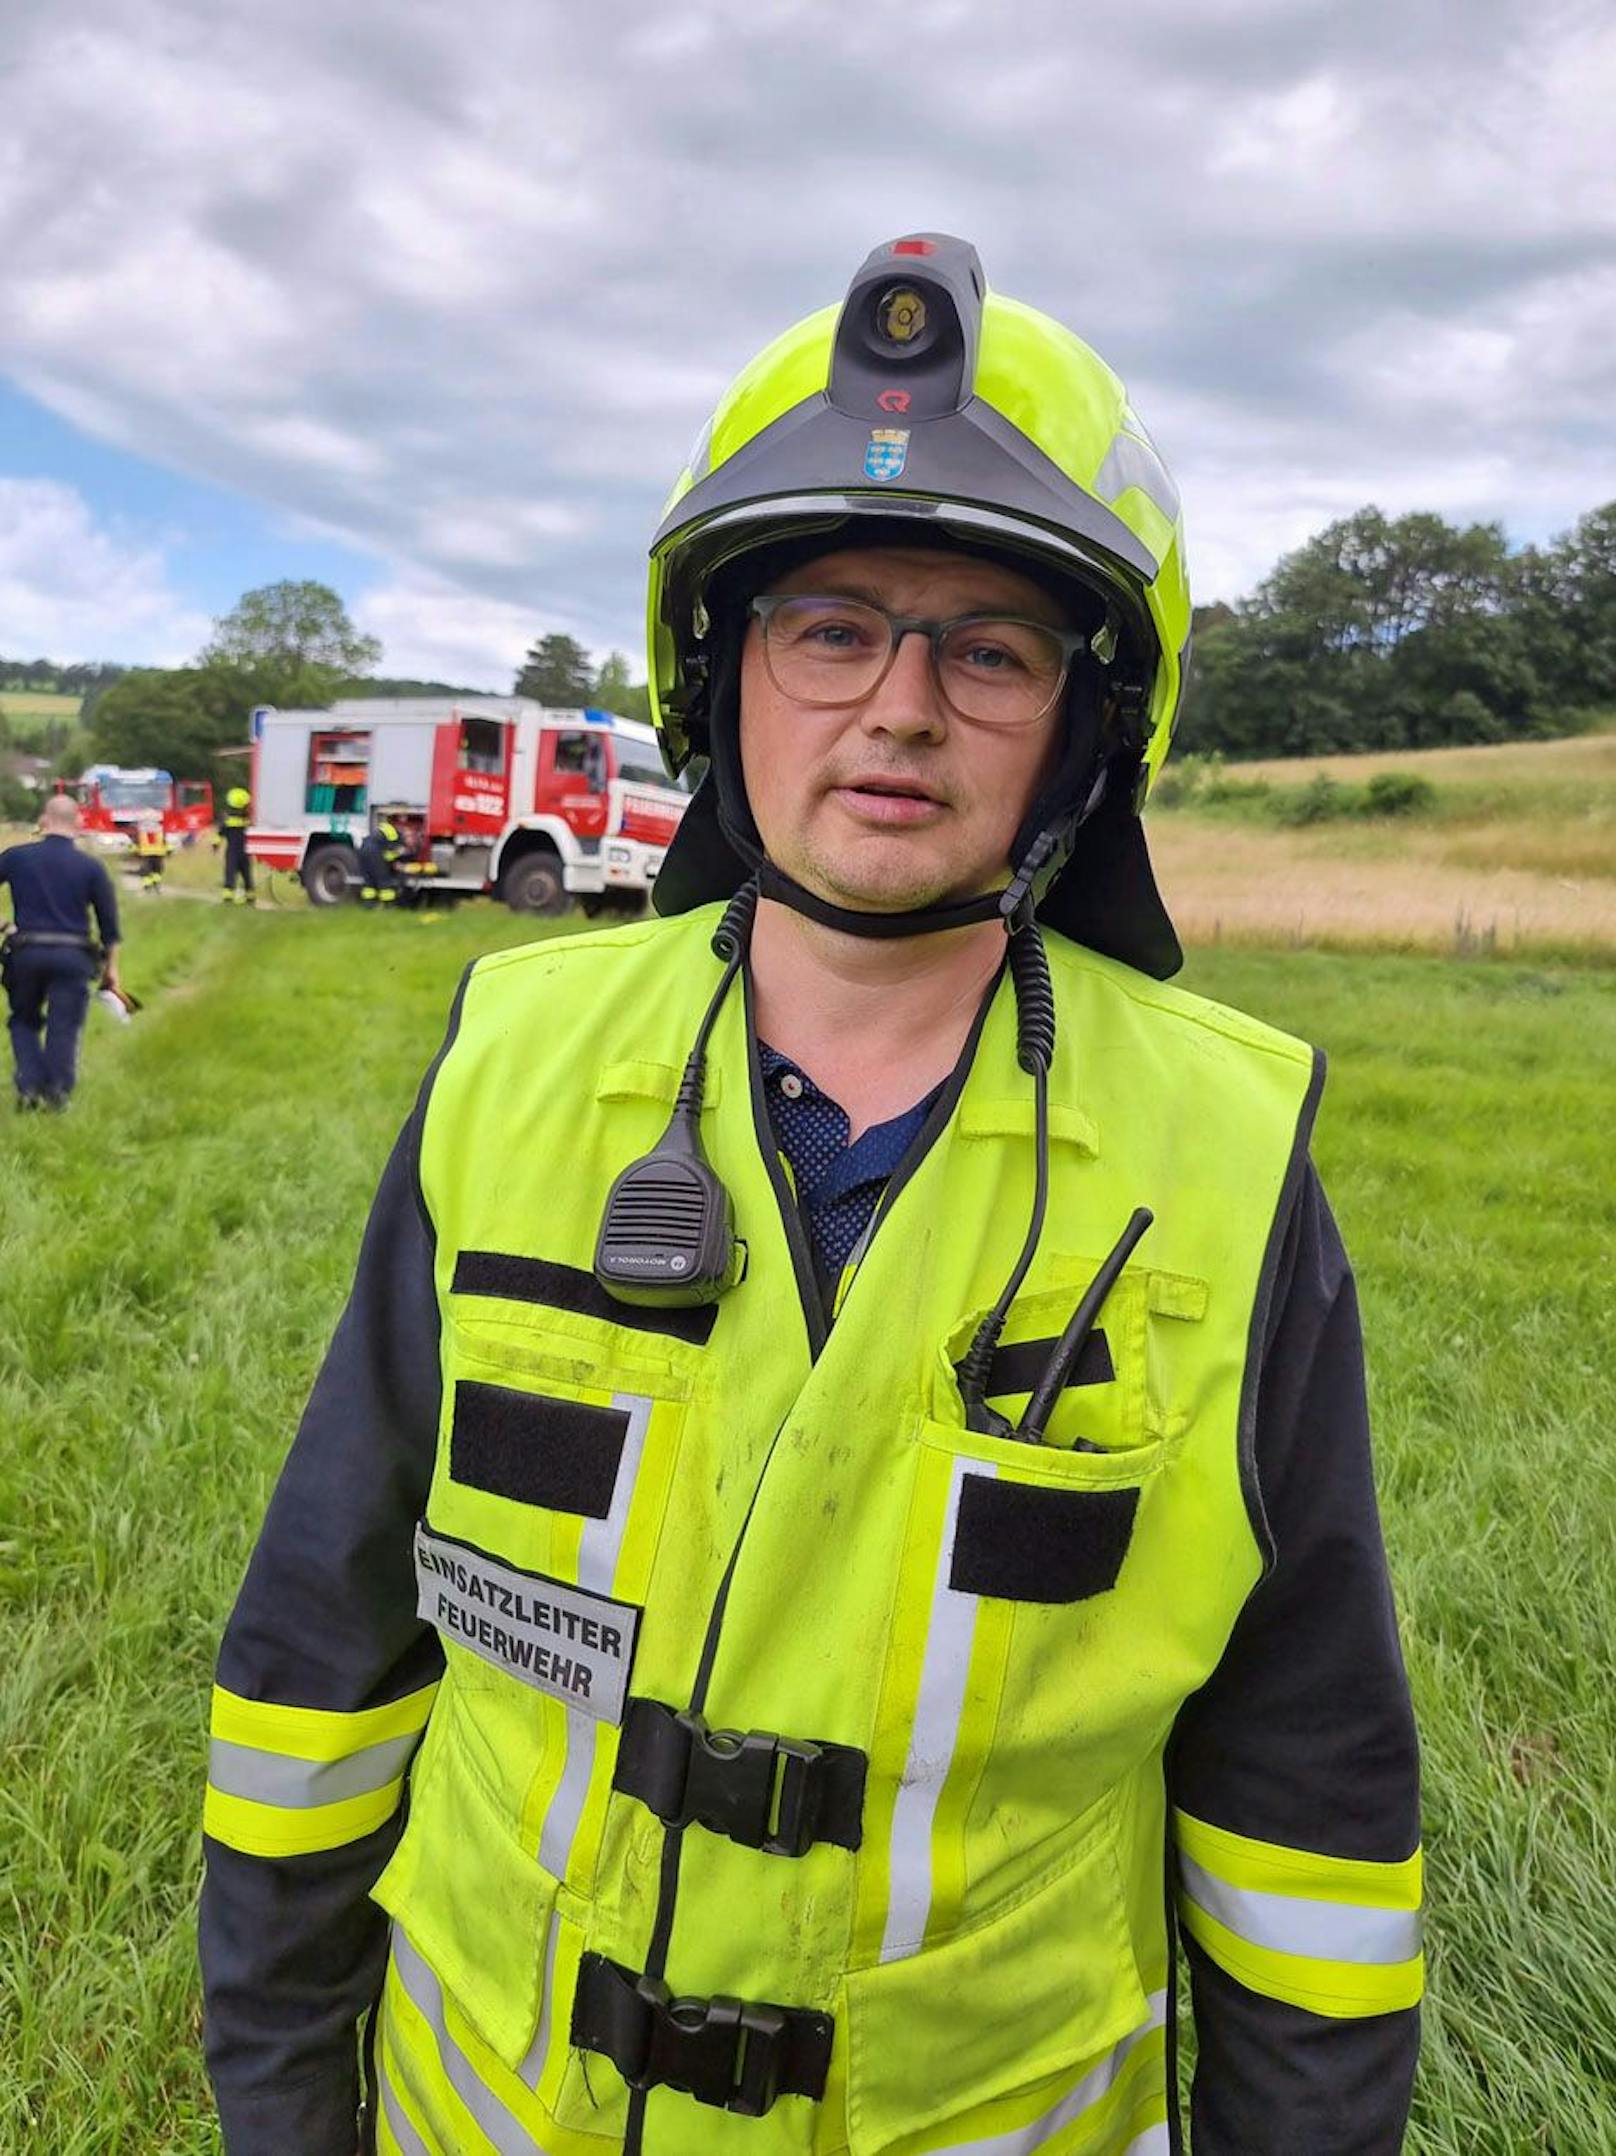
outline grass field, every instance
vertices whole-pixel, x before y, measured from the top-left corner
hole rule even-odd
[[[1250,801],[1162,809],[1151,814],[1152,849],[1175,917],[1188,940],[1360,946],[1389,944],[1466,953],[1480,948],[1553,953],[1588,947],[1616,953],[1616,731],[1558,740],[1455,749],[1228,765],[1225,778],[1295,790],[1325,775],[1349,787],[1387,771],[1418,775],[1435,788],[1429,813],[1413,817],[1340,819],[1304,829],[1276,829]]]
[[[79,695],[27,690],[0,689],[0,709],[18,740],[26,741],[36,728],[48,721],[76,720],[83,700]]]
[[[198,2057],[192,1930],[207,1689],[217,1635],[352,1264],[367,1199],[467,956],[536,931],[482,904],[438,922],[134,900],[125,973],[149,1007],[127,1030],[92,1014],[84,1091],[68,1118],[0,1120],[0,1626],[0,1880],[0,2150],[22,2156],[198,2155],[217,2146]],[[1612,2156],[1616,2149],[1616,1977],[1609,1910],[1616,1837],[1616,1583],[1613,1579],[1616,1206],[1609,1161],[1616,980],[1602,967],[1219,948],[1193,957],[1189,983],[1320,1040],[1334,1063],[1317,1150],[1358,1266],[1370,1340],[1384,1505],[1426,1746],[1432,2001],[1414,2135],[1415,2156]]]

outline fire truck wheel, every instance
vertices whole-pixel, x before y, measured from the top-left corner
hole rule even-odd
[[[554,854],[534,852],[517,861],[504,875],[504,898],[513,911],[554,917],[566,913],[570,903],[559,859]]]
[[[351,896],[353,864],[350,848],[328,844],[311,853],[301,872],[301,879],[311,904],[318,906],[333,906],[347,902]]]

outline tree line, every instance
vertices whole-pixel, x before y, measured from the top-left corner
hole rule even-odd
[[[322,583],[286,581],[250,591],[215,624],[213,637],[189,668],[129,670],[87,698],[81,719],[95,758],[127,765],[155,764],[183,775],[240,779],[219,754],[247,742],[253,707],[317,708],[348,696],[479,696],[506,692],[442,681],[379,676],[382,645],[357,630],[337,593]],[[615,652],[596,670],[583,647],[563,634],[536,640],[518,671],[512,692],[552,706],[593,706],[631,716],[647,714],[646,689],[632,682],[627,659]]]
[[[1500,524],[1455,525],[1424,511],[1391,518],[1372,506],[1334,523],[1282,559],[1246,601],[1197,609],[1190,689],[1179,746],[1238,758],[1482,742],[1575,731],[1616,701],[1616,501],[1591,512],[1550,544],[1511,550]],[[79,729],[46,750],[130,765],[157,764],[186,777],[240,775],[219,752],[245,744],[254,705],[320,706],[346,695],[488,695],[468,685],[378,676],[381,645],[355,628],[338,594],[320,582],[287,580],[245,593],[189,667],[163,669],[0,659],[0,687],[84,691]],[[554,708],[594,707],[645,720],[649,693],[620,651],[597,664],[572,636],[550,632],[535,639],[516,672],[512,692]]]
[[[9,691],[83,696],[117,679],[128,668],[115,662],[59,662],[46,657],[27,660],[0,655],[0,696]]]
[[[1247,601],[1197,610],[1191,683],[1179,746],[1228,758],[1314,755],[1357,750],[1454,745],[1577,731],[1616,700],[1616,502],[1586,514],[1573,529],[1545,546],[1512,550],[1496,522],[1459,527],[1430,512],[1391,518],[1371,506],[1332,524],[1280,562]]]

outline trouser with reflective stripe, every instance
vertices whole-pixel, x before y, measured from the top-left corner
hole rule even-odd
[[[250,895],[254,890],[252,861],[247,849],[247,834],[245,828],[227,827],[224,833],[223,885],[226,893],[231,893],[239,882],[242,895]]]
[[[377,2147],[388,2156],[460,2156],[492,2149],[500,2156],[602,2156],[609,2145],[596,2133],[570,2131],[557,2125],[535,2094],[555,2040],[567,2041],[551,2022],[547,1968],[545,2006],[529,2053],[514,2072],[483,2041],[412,1941],[395,1925],[377,2032],[375,2059]],[[1063,2092],[1012,2099],[992,2127],[940,2126],[926,2146],[938,2156],[1169,2156],[1165,2070],[1165,1992],[1149,1998],[1149,2017]],[[805,2123],[804,2151],[833,2156],[845,2148],[839,2119],[819,2119],[817,2137]],[[709,2115],[691,2103],[688,2136],[656,2156],[696,2156],[708,2146],[704,2131]],[[725,2118],[727,2148],[736,2123]]]

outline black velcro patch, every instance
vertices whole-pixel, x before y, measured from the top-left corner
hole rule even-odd
[[[1059,1341],[1051,1337],[1000,1345],[991,1357],[985,1396],[989,1398],[1032,1392],[1040,1381]],[[1114,1361],[1104,1330],[1097,1329],[1088,1336],[1066,1381],[1066,1388],[1114,1382],[1116,1375]]]
[[[981,1475],[966,1475],[962,1481],[950,1577],[953,1590],[1000,1599],[1065,1605],[1105,1592],[1115,1585],[1131,1538],[1140,1495],[1138,1487],[1109,1490],[1069,1490],[1017,1483]]]
[[[717,1316],[717,1304],[685,1308],[645,1306],[619,1302],[602,1288],[592,1272],[543,1259],[496,1252],[465,1250],[458,1252],[451,1286],[454,1293],[488,1296],[565,1310],[637,1330],[656,1333],[703,1346],[709,1337]]]
[[[610,1510],[629,1417],[626,1412],[473,1381],[456,1382],[450,1448],[450,1479],[515,1501],[594,1518],[605,1518]]]

